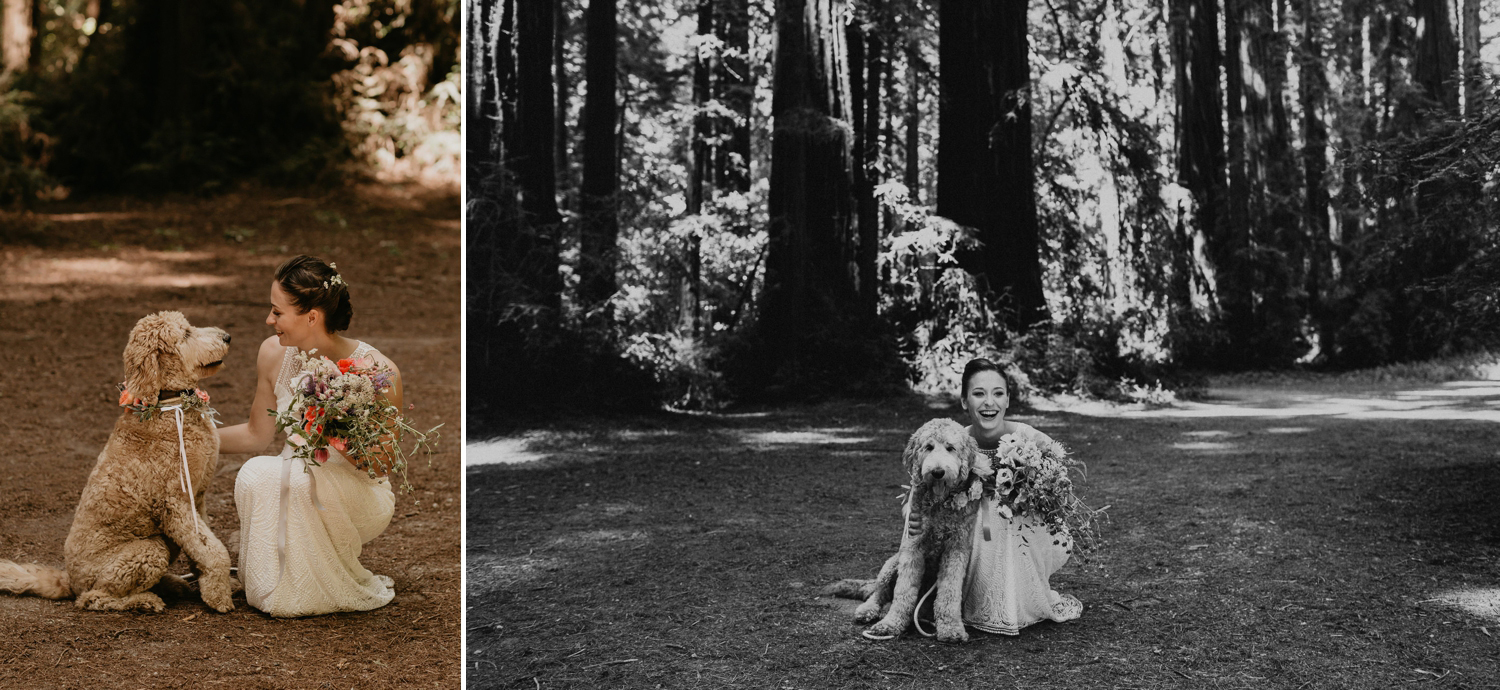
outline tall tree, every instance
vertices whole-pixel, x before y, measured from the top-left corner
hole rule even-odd
[[[514,30],[500,38],[514,41],[514,119],[503,123],[506,129],[503,135],[505,161],[514,177],[520,202],[520,215],[511,226],[513,257],[518,264],[517,271],[539,305],[557,313],[561,307],[562,282],[559,270],[558,241],[561,219],[557,205],[553,146],[555,107],[553,75],[551,70],[554,12],[549,0],[514,0]]]
[[[1032,149],[1032,133],[1026,2],[942,2],[939,8],[940,90],[937,213],[961,225],[975,228],[982,245],[979,251],[959,259],[1002,308],[1008,326],[1019,331],[1049,318],[1042,285]]]
[[[716,30],[724,48],[714,79],[714,96],[733,117],[731,121],[721,123],[723,143],[716,148],[716,187],[723,190],[744,193],[750,190],[751,120],[753,114],[754,82],[749,60],[750,32],[749,0],[717,0]]]
[[[566,38],[568,31],[569,16],[566,2],[557,0],[556,5],[554,52],[553,64],[556,96],[554,131],[554,165],[559,193],[565,198],[570,182],[568,148],[569,135],[567,127],[568,120],[567,116],[571,93],[571,78],[566,61]]]
[[[33,0],[3,0],[3,14],[0,14],[0,64],[3,64],[3,74],[10,74],[28,69],[33,31],[32,22],[32,8]]]
[[[692,93],[694,112],[690,137],[690,154],[691,158],[686,198],[686,212],[690,215],[700,215],[711,191],[714,174],[714,147],[709,143],[714,134],[714,121],[708,111],[712,97],[714,69],[704,45],[705,40],[715,35],[713,0],[697,0],[696,16],[698,48],[694,51]],[[702,268],[702,237],[696,229],[685,239],[684,262],[686,269],[680,288],[680,327],[684,332],[696,337],[699,333],[701,318]]]
[[[1445,112],[1457,114],[1459,109],[1458,71],[1458,46],[1455,40],[1452,23],[1448,12],[1449,0],[1413,0],[1412,9],[1416,25],[1416,43],[1412,61],[1412,78],[1430,101]]]
[[[493,51],[497,49],[495,32],[500,18],[493,16],[498,6],[497,0],[476,0],[468,14],[467,34],[470,38],[465,45],[467,60],[465,98],[465,139],[467,176],[477,180],[482,163],[493,161],[491,156],[495,139],[494,134],[499,124],[499,95]]]
[[[768,204],[769,220],[765,275],[759,310],[760,339],[766,349],[763,357],[779,370],[773,375],[791,386],[838,355],[828,345],[859,338],[850,328],[858,309],[853,270],[850,126],[852,112],[846,76],[847,56],[842,24],[845,8],[844,0],[777,0],[772,112],[772,163]],[[858,363],[836,362],[844,366]]]
[[[1481,53],[1480,25],[1481,25],[1479,0],[1462,0],[1462,27],[1464,100],[1465,104],[1465,115],[1473,119],[1480,109],[1485,88],[1485,78]]]
[[[587,310],[604,306],[617,289],[616,274],[618,235],[617,199],[619,162],[615,129],[619,110],[616,98],[617,32],[616,0],[589,0],[586,18],[587,39],[585,72],[587,81],[587,90],[583,116],[583,178],[581,187],[580,222],[579,299]]]
[[[1249,286],[1243,278],[1244,238],[1230,235],[1226,226],[1225,135],[1221,114],[1223,109],[1219,85],[1221,58],[1218,39],[1217,0],[1171,0],[1170,26],[1176,77],[1178,158],[1177,162],[1179,183],[1192,194],[1195,206],[1194,225],[1203,236],[1214,271],[1214,292],[1233,346],[1244,343],[1253,325]],[[1192,246],[1182,237],[1179,252]]]
[[[856,205],[857,248],[856,253],[857,285],[866,314],[874,316],[878,297],[876,266],[880,236],[880,214],[874,191],[879,145],[880,101],[883,70],[883,42],[878,25],[881,11],[880,2],[869,2],[870,14],[861,21],[852,21],[846,29],[849,48],[849,74],[854,134],[853,151],[854,155],[853,180]]]
[[[1302,114],[1303,131],[1304,211],[1302,215],[1309,249],[1306,286],[1308,310],[1323,346],[1330,346],[1332,335],[1324,302],[1331,283],[1333,265],[1329,221],[1329,181],[1327,177],[1327,157],[1328,131],[1325,123],[1328,82],[1323,46],[1324,24],[1317,2],[1313,0],[1298,0],[1297,12],[1301,15],[1303,28],[1303,45],[1299,53],[1299,103]]]

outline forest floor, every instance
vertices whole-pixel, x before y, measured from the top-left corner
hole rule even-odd
[[[865,640],[851,618],[856,602],[824,596],[820,588],[843,577],[871,577],[899,543],[900,454],[908,434],[931,416],[960,417],[951,401],[903,400],[738,410],[730,414],[564,419],[514,429],[467,452],[467,688],[1275,688],[1500,687],[1500,381],[1362,384],[1313,379],[1210,387],[1202,399],[1163,408],[1093,404],[1043,406],[1014,415],[1069,446],[1089,469],[1080,489],[1089,505],[1109,506],[1104,547],[1086,563],[1069,563],[1051,583],[1086,604],[1081,620],[1035,625],[1012,637],[973,632],[969,643],[951,646],[912,634],[888,642]]]
[[[141,316],[160,310],[181,310],[194,325],[224,327],[234,338],[224,370],[203,383],[224,423],[243,423],[250,413],[258,344],[272,333],[265,323],[274,268],[289,256],[306,252],[336,262],[351,287],[355,313],[350,335],[373,344],[400,366],[415,425],[424,429],[444,422],[437,455],[416,458],[408,476],[415,492],[397,495],[396,515],[386,531],[363,548],[363,565],[395,580],[395,601],[376,611],[280,621],[252,609],[237,594],[235,611],[219,615],[196,598],[172,600],[161,614],[81,612],[70,602],[0,595],[0,687],[131,689],[188,687],[307,688],[457,687],[460,682],[460,447],[460,204],[455,192],[373,184],[326,192],[247,190],[214,198],[108,199],[48,205],[32,212],[0,214],[0,415],[0,559],[58,565],[80,491],[118,415],[116,383],[124,377],[120,357],[130,329]],[[232,494],[236,471],[249,455],[226,455],[207,493],[211,524],[236,559],[237,523]],[[187,572],[180,558],[172,572]]]

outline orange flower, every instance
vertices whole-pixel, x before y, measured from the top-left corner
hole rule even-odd
[[[119,406],[128,406],[134,403],[134,398],[128,390],[122,390],[119,399]]]
[[[350,368],[355,364],[355,360],[348,358],[341,359],[336,362],[338,368],[341,374],[343,373],[347,373]]]
[[[341,452],[347,451],[347,444],[345,440],[337,437],[329,438],[329,445]]]
[[[304,419],[309,422],[316,420],[323,414],[323,409],[319,407],[314,406],[307,409],[304,415]]]
[[[210,397],[208,393],[203,390],[199,389],[195,391],[197,396],[205,403],[209,403]]]
[[[304,430],[317,435],[321,435],[323,432],[323,425],[315,425],[310,421],[304,423]]]

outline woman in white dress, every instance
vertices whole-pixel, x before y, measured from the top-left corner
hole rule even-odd
[[[328,462],[308,470],[287,442],[278,455],[253,457],[240,468],[234,490],[240,525],[238,571],[249,605],[276,617],[292,617],[374,609],[389,603],[394,595],[391,578],[370,573],[359,561],[362,545],[385,531],[393,514],[394,496],[387,477],[375,477],[331,447]],[[298,256],[279,266],[271,287],[271,309],[266,321],[276,332],[262,343],[257,358],[257,386],[248,422],[220,429],[220,453],[250,453],[264,450],[279,434],[269,409],[285,409],[291,398],[289,382],[296,373],[295,353],[312,351],[331,360],[369,357],[393,371],[392,386],[384,397],[399,409],[403,402],[400,372],[391,361],[367,344],[338,334],[348,328],[352,312],[347,288],[333,265],[312,257]]]
[[[1055,536],[1048,533],[1045,527],[1026,517],[1002,518],[992,498],[984,498],[976,517],[973,542],[963,595],[963,621],[968,625],[986,632],[1015,635],[1020,629],[1042,620],[1067,621],[1080,617],[1083,606],[1075,597],[1052,590],[1048,579],[1067,562],[1072,541],[1066,533]],[[1045,434],[1028,425],[1003,418],[1018,382],[1000,366],[988,359],[975,358],[966,365],[962,377],[961,405],[971,421],[968,430],[982,452],[995,459],[1001,437],[1012,433],[1041,443],[1052,441]]]

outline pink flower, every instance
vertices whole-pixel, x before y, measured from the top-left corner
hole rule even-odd
[[[199,389],[195,391],[197,396],[200,400],[206,404],[210,402],[210,397],[208,393],[203,390]]]
[[[347,452],[347,444],[345,440],[337,437],[329,438],[329,445],[341,452]]]

